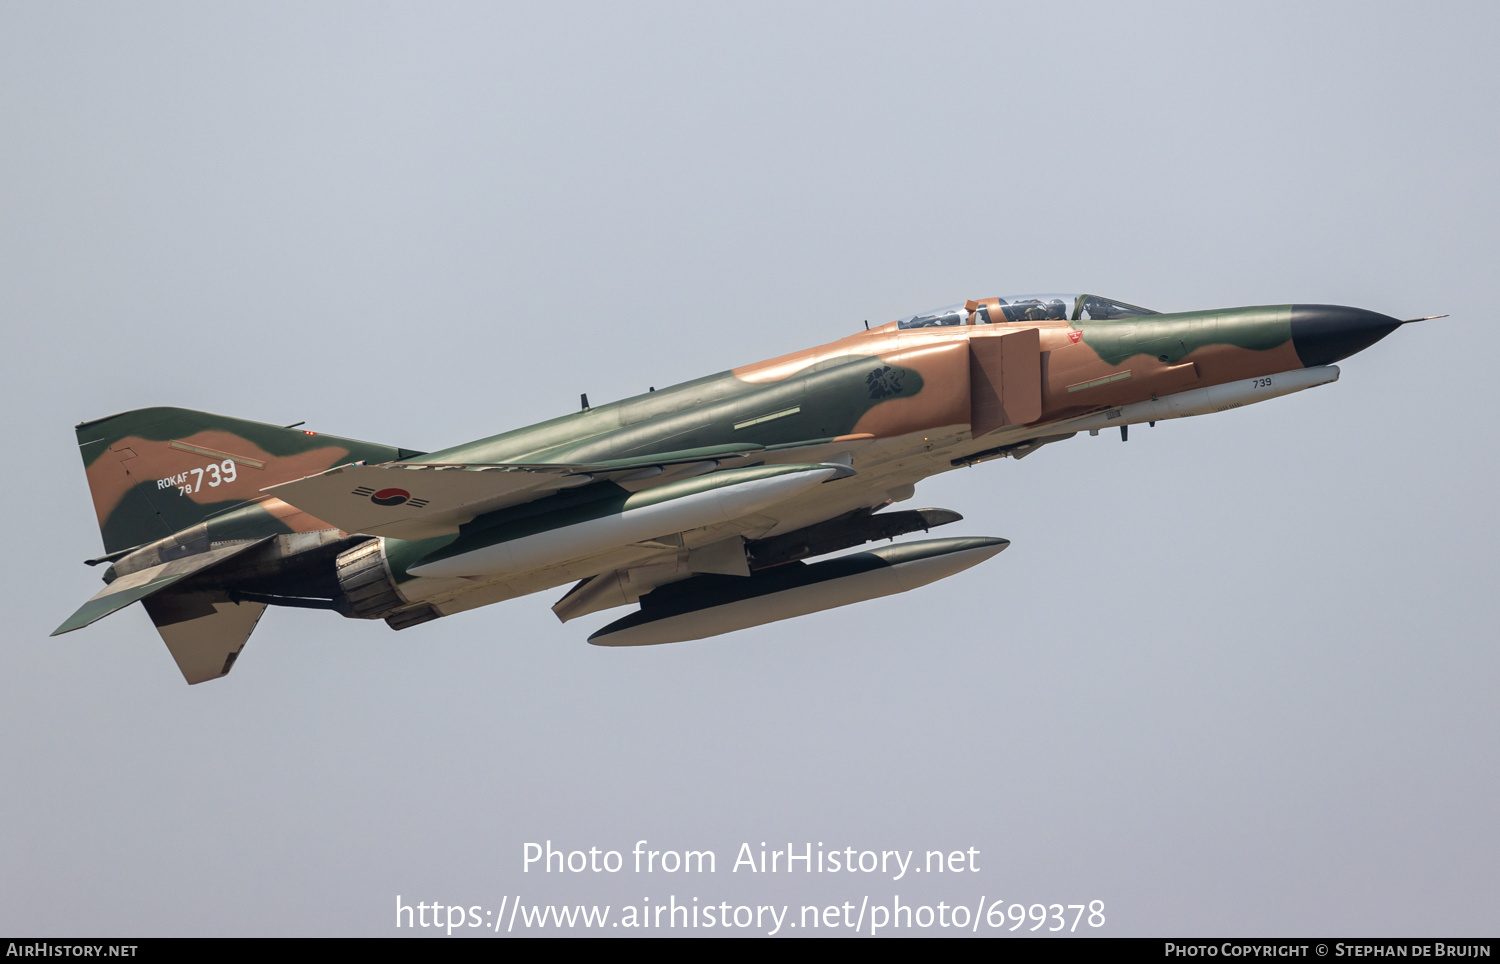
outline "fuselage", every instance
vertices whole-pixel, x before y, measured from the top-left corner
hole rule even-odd
[[[1403,323],[1385,315],[1339,306],[1289,305],[1162,314],[1087,294],[974,300],[919,314],[817,346],[436,452],[426,453],[183,409],[143,409],[80,424],[76,431],[107,555],[106,588],[57,629],[70,632],[140,599],[191,683],[226,674],[266,605],[332,609],[352,618],[382,619],[398,629],[491,603],[577,582],[552,608],[562,619],[640,602],[641,613],[602,631],[611,646],[725,631],[912,587],[994,555],[1005,539],[941,540],[799,568],[801,560],[956,521],[951,509],[878,511],[908,498],[926,477],[993,458],[1022,456],[1083,431],[1217,412],[1326,383],[1339,377],[1333,363],[1374,343]]]
[[[1084,296],[1070,297],[1059,317],[1009,317],[997,308],[1039,299],[991,299],[870,329],[832,342],[422,456],[420,461],[450,463],[589,463],[741,445],[764,446],[753,461],[775,464],[839,460],[856,470],[807,498],[726,524],[682,533],[684,549],[734,536],[752,540],[776,537],[851,511],[909,499],[916,483],[929,476],[989,457],[1029,454],[1035,443],[1087,429],[1222,410],[1335,379],[1329,363],[1370,344],[1400,324],[1395,319],[1356,309],[1289,305],[1159,314]],[[630,546],[552,566],[455,578],[428,578],[411,573],[463,535],[410,542],[387,540],[387,557],[403,598],[430,602],[447,613],[557,586],[604,571],[660,563],[661,545]],[[569,492],[507,512],[520,517],[576,510],[583,493]],[[1195,400],[1177,410],[1148,404],[1165,399]],[[1277,377],[1308,369],[1321,371],[1292,382]],[[1233,396],[1214,398],[1212,390],[1233,385]],[[1106,306],[1090,317],[1089,304]]]

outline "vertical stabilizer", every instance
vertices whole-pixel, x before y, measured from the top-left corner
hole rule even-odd
[[[106,551],[112,553],[167,537],[227,509],[263,498],[261,488],[318,473],[337,465],[362,460],[379,463],[413,457],[420,452],[179,408],[148,408],[79,424],[76,433]]]

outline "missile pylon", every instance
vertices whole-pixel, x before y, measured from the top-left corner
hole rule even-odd
[[[996,555],[1010,544],[1008,539],[989,537],[962,537],[905,543],[852,554],[813,564],[795,562],[758,571],[748,577],[702,575],[661,587],[641,598],[641,610],[606,626],[588,638],[591,644],[606,646],[651,645],[705,638],[915,589],[963,571]]]

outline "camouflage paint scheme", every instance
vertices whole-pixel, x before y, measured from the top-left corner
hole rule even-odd
[[[266,604],[326,608],[360,618],[384,618],[395,628],[578,581],[555,608],[562,619],[630,603],[669,582],[677,599],[707,573],[751,576],[757,548],[807,531],[809,556],[888,535],[869,514],[908,498],[922,478],[989,458],[1022,456],[1147,401],[1235,383],[1242,401],[1181,412],[1195,414],[1287,393],[1283,374],[1322,367],[1364,348],[1403,323],[1381,314],[1336,306],[1274,306],[1163,314],[1088,296],[1050,302],[985,299],[869,329],[830,343],[431,453],[173,408],[144,409],[80,424],[76,431],[105,547],[106,589],[57,630],[69,632],[142,597],[190,683],[226,674]],[[832,463],[845,473],[785,502],[744,515],[515,571],[432,578],[410,570],[499,541],[584,529],[593,522],[724,485]],[[400,472],[401,487],[334,492],[363,505],[439,506],[441,496],[418,490],[445,471],[501,471],[510,484],[534,486],[468,516],[449,514],[440,536],[406,539],[347,531],[295,505],[312,476],[352,463],[443,468]],[[900,532],[960,517],[916,519]],[[110,590],[118,580],[134,581],[131,591]],[[564,466],[548,476],[516,475]]]

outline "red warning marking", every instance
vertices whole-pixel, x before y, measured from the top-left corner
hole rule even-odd
[[[1076,344],[1080,342],[1083,332],[1076,330],[1071,330],[1067,333],[1071,343]]]

